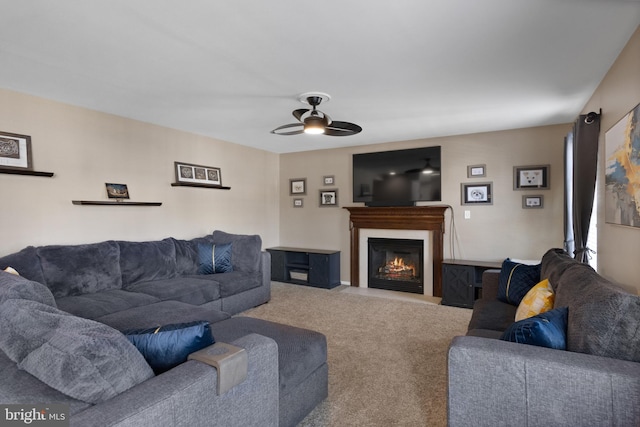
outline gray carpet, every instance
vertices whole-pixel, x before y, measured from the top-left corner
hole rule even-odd
[[[328,337],[329,397],[306,417],[299,427],[390,426],[446,426],[446,355],[449,342],[454,336],[465,334],[472,310],[423,303],[400,301],[341,292],[344,287],[328,290],[273,282],[271,302],[241,314],[319,331]]]

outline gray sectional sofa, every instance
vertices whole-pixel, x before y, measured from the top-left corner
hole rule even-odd
[[[540,279],[548,279],[555,293],[554,308],[567,307],[565,339],[567,350],[562,350],[502,340],[503,332],[515,322],[516,306],[501,301],[497,298],[500,271],[488,270],[483,275],[482,298],[476,301],[467,335],[454,338],[450,346],[448,360],[449,383],[448,392],[448,424],[453,427],[464,426],[640,426],[640,297],[626,292],[597,274],[592,268],[573,259],[560,249],[551,249],[542,257]]]
[[[0,271],[12,266],[21,276],[0,272],[0,404],[69,404],[71,425],[86,426],[211,426],[294,426],[328,395],[327,339],[317,332],[235,315],[270,300],[270,256],[261,250],[261,237],[215,231],[210,235],[188,241],[171,238],[149,242],[108,241],[93,244],[29,247],[0,259]],[[248,361],[246,379],[225,393],[217,395],[217,368],[191,359],[157,376],[122,332],[197,321],[209,322],[214,339],[245,349]],[[232,271],[203,275],[203,248],[225,248]]]

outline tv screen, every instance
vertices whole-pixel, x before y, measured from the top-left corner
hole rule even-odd
[[[440,146],[413,149],[357,154],[353,154],[353,202],[363,202],[369,206],[406,206],[413,205],[418,201],[441,201],[441,154]]]

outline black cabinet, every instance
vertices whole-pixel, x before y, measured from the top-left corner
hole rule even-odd
[[[340,285],[340,251],[310,249],[302,248],[275,247],[266,249],[271,255],[271,280],[288,283],[292,283],[324,288],[330,289]]]
[[[458,260],[443,260],[442,290],[442,305],[447,305],[468,308],[472,308],[476,299],[480,297],[482,285],[482,273],[488,269],[497,269],[501,268],[501,262]]]

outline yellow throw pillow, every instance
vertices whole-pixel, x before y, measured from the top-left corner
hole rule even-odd
[[[516,312],[515,321],[519,321],[553,309],[555,295],[548,279],[544,279],[528,291],[522,300]]]
[[[18,275],[19,277],[19,274],[15,269],[11,267],[8,267],[3,270],[3,271],[11,274]]]

